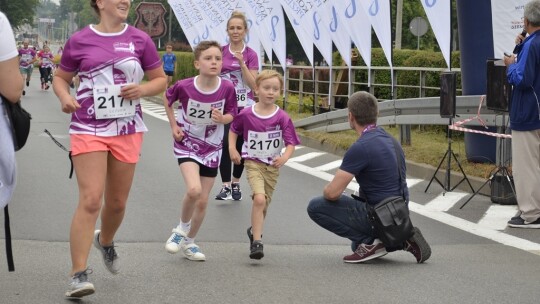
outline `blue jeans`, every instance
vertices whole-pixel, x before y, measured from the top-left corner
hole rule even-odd
[[[321,196],[313,198],[309,203],[307,210],[308,214],[312,220],[320,226],[342,237],[347,238],[352,241],[351,247],[354,252],[360,243],[370,244],[374,241],[375,235],[373,228],[368,219],[367,204],[342,194],[337,201],[330,201]]]

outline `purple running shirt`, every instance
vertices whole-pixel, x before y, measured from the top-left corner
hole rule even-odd
[[[161,67],[161,60],[153,42],[147,34],[140,30],[128,25],[119,33],[102,33],[96,30],[93,25],[89,25],[73,35],[66,43],[59,66],[65,71],[78,73],[80,80],[80,85],[77,91],[77,100],[81,106],[72,116],[69,134],[86,134],[106,137],[131,134],[148,131],[142,119],[142,113],[140,104],[135,105],[135,115],[116,118],[97,119],[94,104],[94,87],[106,87],[102,90],[107,91],[111,86],[133,83],[140,83],[143,78],[145,71]],[[108,104],[96,102],[99,108],[113,109],[118,107],[120,100],[116,100],[116,103]]]
[[[256,161],[271,165],[275,157],[281,155],[281,149],[289,145],[297,145],[301,143],[296,133],[294,125],[288,114],[276,105],[276,110],[271,114],[267,116],[261,116],[254,111],[254,106],[247,107],[238,114],[231,124],[230,131],[242,136],[244,140],[241,153],[242,158]]]
[[[38,56],[41,60],[41,65],[40,63],[41,68],[50,68],[54,67],[54,61],[53,63],[54,56],[51,52],[47,52],[41,51],[43,52],[38,53]]]
[[[221,77],[226,79],[232,81],[235,87],[237,96],[238,108],[240,111],[243,107],[255,104],[253,91],[249,87],[243,80],[242,71],[239,62],[234,56],[230,49],[230,43],[222,47],[222,57],[223,63],[221,73]],[[247,67],[250,70],[259,70],[259,63],[256,51],[245,45],[242,51],[243,57]]]
[[[28,47],[29,48],[21,48],[18,50],[20,58],[20,62],[19,64],[20,68],[27,68],[31,67],[31,66],[30,62],[34,59],[36,55],[36,51]]]
[[[223,124],[216,124],[211,121],[210,116],[211,108],[221,108],[223,114],[230,114],[234,117],[237,112],[235,92],[233,84],[229,81],[224,81],[218,77],[219,83],[215,90],[208,92],[203,91],[197,87],[196,80],[198,76],[178,81],[166,91],[166,97],[170,106],[178,100],[180,104],[178,108],[176,117],[177,125],[183,128],[184,136],[180,142],[174,140],[174,153],[177,158],[190,158],[210,168],[218,168],[222,153],[224,126]]]

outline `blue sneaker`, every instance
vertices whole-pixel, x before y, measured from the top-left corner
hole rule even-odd
[[[224,185],[218,194],[216,195],[215,199],[218,200],[230,200],[232,199],[232,195],[231,188],[227,186]]]
[[[187,234],[185,232],[178,228],[174,228],[173,227],[171,236],[169,238],[166,242],[166,243],[165,247],[168,253],[174,254],[181,250],[181,246],[182,240],[184,240]]]
[[[187,244],[183,243],[181,246],[184,254],[189,260],[196,261],[205,261],[205,256],[200,250],[199,245],[198,247],[195,243]]]

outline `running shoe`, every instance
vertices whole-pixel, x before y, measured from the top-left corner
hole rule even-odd
[[[253,241],[250,247],[250,258],[253,259],[262,259],[264,256],[263,248],[263,244],[262,241],[258,240],[254,241]]]
[[[23,97],[26,93],[25,90],[23,90],[22,93]]]
[[[29,81],[26,81],[26,86],[29,87]]]
[[[95,288],[93,284],[88,281],[88,274],[92,274],[92,270],[87,268],[85,270],[75,273],[71,279],[69,285],[69,290],[64,294],[68,298],[81,298],[81,297],[93,294],[95,292]]]
[[[218,195],[216,195],[215,199],[218,200],[231,200],[232,198],[231,188],[225,185],[224,185]]]
[[[172,233],[171,235],[167,241],[165,247],[168,253],[174,254],[180,251],[181,247],[182,239],[183,241],[187,234],[185,232],[178,228],[174,228],[172,229]]]
[[[414,255],[418,263],[422,263],[430,258],[431,254],[431,249],[429,245],[423,236],[419,228],[415,227],[413,228],[414,234],[410,239],[405,242],[404,250]]]
[[[375,239],[372,244],[362,244],[364,243],[359,244],[356,250],[350,255],[344,257],[343,260],[346,263],[360,263],[377,258],[381,257],[387,254],[387,252],[384,245],[379,239]]]
[[[205,256],[200,250],[199,245],[198,247],[195,243],[187,244],[183,243],[181,246],[184,254],[189,260],[196,261],[205,261]]]
[[[540,228],[540,218],[532,222],[527,222],[519,216],[515,216],[517,217],[513,217],[509,222],[508,220],[508,225],[509,227],[518,228],[523,228],[536,229]]]
[[[238,183],[232,183],[231,186],[232,190],[231,192],[231,196],[233,200],[238,201],[242,200],[242,193],[240,189],[240,184]]]
[[[113,274],[116,274],[120,271],[118,262],[119,258],[115,250],[114,246],[114,242],[109,246],[102,246],[99,241],[100,230],[96,230],[94,234],[94,239],[93,243],[96,248],[102,253],[103,259],[104,264],[109,271]]]

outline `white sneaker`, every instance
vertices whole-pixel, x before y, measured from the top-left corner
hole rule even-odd
[[[196,261],[205,261],[205,256],[200,250],[199,246],[198,246],[194,243],[188,244],[184,244],[184,242],[181,246],[184,254],[189,260]]]
[[[174,228],[172,229],[172,233],[171,235],[167,241],[165,247],[168,253],[174,254],[180,251],[182,241],[186,239],[185,238],[187,234],[185,232],[178,228]]]

